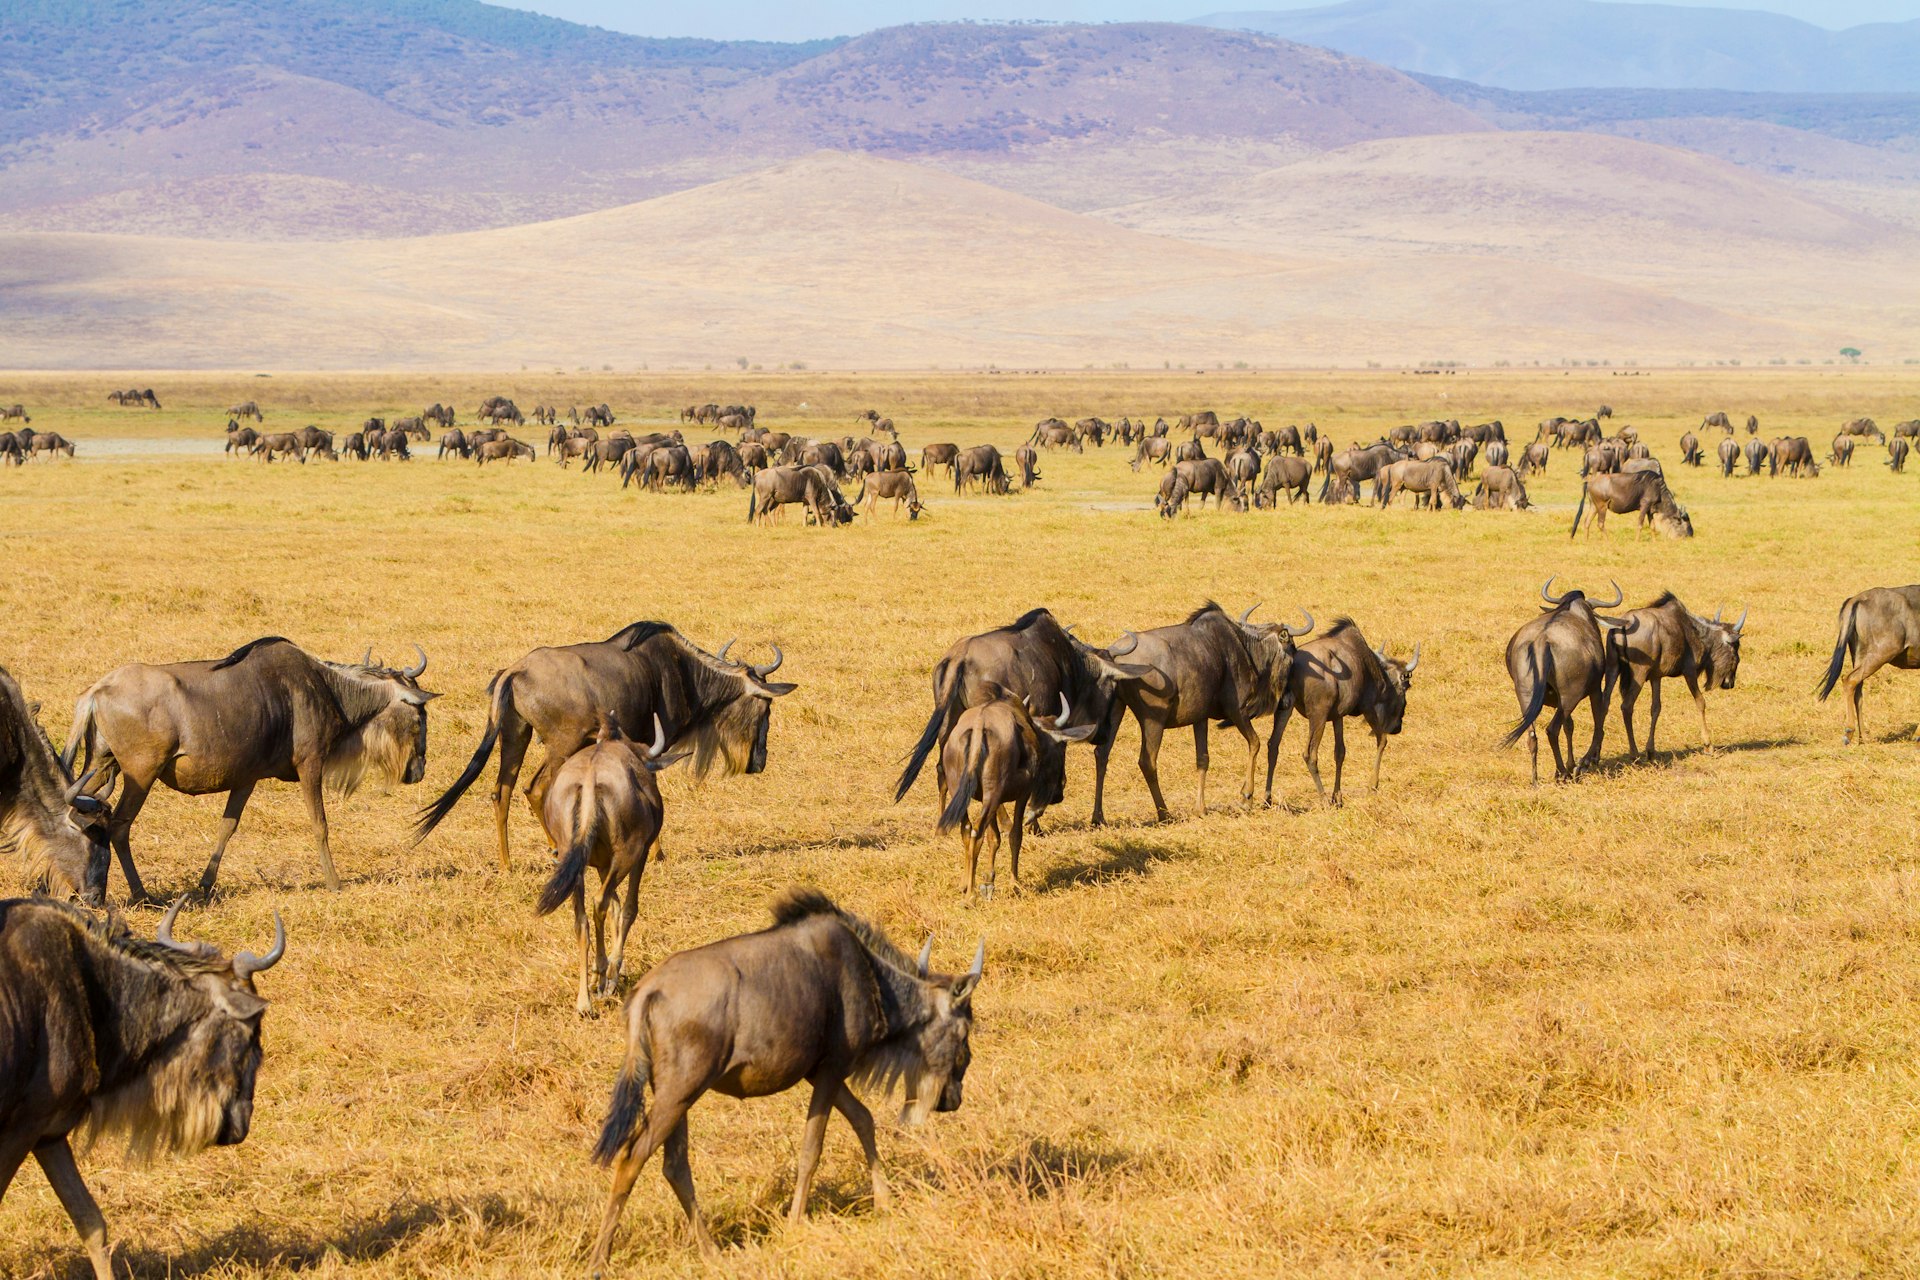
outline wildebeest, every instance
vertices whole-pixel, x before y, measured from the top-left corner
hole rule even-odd
[[[361,427],[362,434],[371,442],[385,436],[387,429],[386,419],[382,417],[371,417],[364,421]]]
[[[383,458],[392,458],[402,461],[411,461],[410,438],[406,432],[395,429],[386,431],[379,439],[378,450],[379,456]]]
[[[1504,466],[1489,466],[1482,475],[1476,487],[1473,503],[1476,507],[1489,510],[1524,510],[1531,506],[1523,481],[1515,471]]]
[[[1327,503],[1337,488],[1341,500],[1358,502],[1360,483],[1374,478],[1380,468],[1407,456],[1389,443],[1381,442],[1364,448],[1351,448],[1335,455],[1329,461],[1327,476],[1319,496],[1322,503]]]
[[[428,702],[435,696],[417,684],[427,662],[423,650],[414,666],[399,670],[374,663],[370,653],[358,663],[322,662],[282,637],[265,637],[242,646],[218,661],[123,665],[96,682],[78,698],[63,763],[71,772],[76,755],[100,777],[91,789],[98,795],[118,776],[123,782],[111,819],[111,841],[134,901],[146,898],[130,849],[130,830],[156,781],[187,796],[226,793],[227,799],[213,853],[201,879],[201,892],[211,895],[221,859],[257,783],[271,779],[300,783],[328,889],[340,888],[330,851],[323,787],[350,796],[370,773],[382,774],[390,784],[414,784],[424,775]]]
[[[482,466],[491,461],[512,461],[523,458],[529,461],[536,461],[539,455],[532,445],[510,438],[488,440],[471,451],[477,466]]]
[[[851,522],[853,513],[825,468],[818,466],[774,466],[755,472],[748,514],[749,522],[770,523],[786,505],[800,504],[812,519],[822,527],[833,527]]]
[[[35,711],[9,672],[0,667],[0,848],[17,854],[33,879],[45,878],[97,906],[104,898],[109,855],[108,806],[104,799],[88,792],[86,782],[75,783],[35,718]]]
[[[1840,434],[1868,438],[1882,444],[1885,444],[1885,437],[1872,418],[1864,417],[1848,421],[1840,427]]]
[[[1083,452],[1082,438],[1068,423],[1056,418],[1049,418],[1037,424],[1027,443],[1047,448],[1067,447],[1076,452]]]
[[[1175,463],[1186,461],[1199,461],[1207,458],[1206,450],[1198,437],[1189,441],[1183,442],[1174,447],[1173,458]]]
[[[695,471],[691,453],[683,444],[662,445],[650,452],[640,477],[643,487],[658,491],[671,483],[690,491],[696,489],[698,478]]]
[[[1549,446],[1536,442],[1528,445],[1523,448],[1519,466],[1515,469],[1522,478],[1531,473],[1544,474],[1551,456]]]
[[[323,448],[331,449],[334,444],[334,434],[313,425],[308,425],[294,433],[303,447],[309,450],[315,450]]]
[[[1010,869],[1016,893],[1025,816],[1031,804],[1037,813],[1063,799],[1066,744],[1087,740],[1100,729],[1100,724],[1068,725],[1069,701],[1061,694],[1057,713],[1048,719],[1037,718],[1022,700],[1003,696],[961,711],[942,749],[940,833],[961,829],[966,878],[961,893],[970,897],[977,881],[977,862],[983,838],[991,836],[984,896],[993,897],[1001,835],[1001,813],[1007,804],[1013,805],[1009,837]],[[970,806],[977,800],[981,807],[977,823],[969,820]]]
[[[1587,521],[1590,534],[1596,524],[1604,534],[1606,514],[1637,514],[1639,529],[1651,529],[1671,537],[1691,537],[1694,533],[1689,514],[1679,504],[1659,473],[1651,470],[1628,473],[1591,475],[1585,480],[1569,537],[1578,533],[1583,512],[1590,500],[1594,511]]]
[[[1214,498],[1218,507],[1243,512],[1248,508],[1240,487],[1219,459],[1178,462],[1163,480],[1156,498],[1156,506],[1161,516],[1170,518],[1180,513],[1187,496],[1197,496],[1202,509],[1208,496]]]
[[[1203,428],[1218,428],[1220,424],[1216,411],[1207,410],[1197,413],[1179,415],[1174,424],[1178,429],[1198,431]]]
[[[1502,741],[1503,748],[1513,746],[1524,734],[1529,740],[1533,784],[1539,783],[1537,719],[1547,705],[1555,709],[1548,726],[1549,744],[1555,760],[1556,778],[1572,778],[1598,761],[1603,739],[1605,715],[1618,671],[1596,609],[1616,607],[1624,598],[1616,583],[1614,600],[1593,603],[1577,588],[1557,597],[1550,593],[1552,577],[1540,588],[1546,611],[1519,628],[1506,646],[1506,664],[1521,710],[1520,719]],[[1576,762],[1573,746],[1573,713],[1583,701],[1591,705],[1594,729],[1587,753]]]
[[[28,415],[23,405],[18,402],[0,409],[0,421],[19,420],[23,423],[30,423],[31,419]]]
[[[535,907],[543,917],[571,899],[579,953],[579,979],[576,1008],[581,1017],[592,1013],[591,977],[598,977],[598,995],[613,995],[621,975],[627,939],[636,917],[640,882],[649,855],[658,845],[665,809],[653,774],[678,760],[667,755],[664,725],[655,713],[651,746],[633,743],[612,715],[603,715],[593,742],[568,758],[555,773],[541,812],[542,823],[559,860]],[[589,866],[600,874],[601,888],[592,912],[592,938],[589,942],[585,881]],[[625,890],[614,923],[615,939],[611,964],[606,953],[606,914]]]
[[[459,458],[466,459],[471,456],[471,448],[463,432],[457,428],[449,428],[444,431],[439,441],[438,456],[442,460],[450,453]]]
[[[876,1208],[891,1202],[875,1143],[873,1117],[852,1091],[852,1084],[903,1085],[902,1124],[918,1126],[932,1113],[958,1110],[970,1061],[971,999],[984,971],[985,943],[980,944],[969,972],[959,977],[929,974],[930,938],[917,963],[908,961],[875,926],[843,910],[817,891],[793,890],[774,903],[772,928],[672,955],[643,978],[627,1002],[627,1051],[593,1157],[614,1168],[611,1191],[591,1260],[594,1275],[604,1270],[622,1211],[644,1163],[663,1147],[663,1173],[683,1208],[696,1246],[706,1255],[716,1252],[698,1210],[688,1156],[687,1110],[708,1090],[738,1098],[770,1096],[805,1081],[813,1085],[788,1220],[803,1220],[830,1113],[838,1110],[856,1132],[870,1170]],[[651,1084],[654,1104],[645,1106],[644,1090]]]
[[[1395,496],[1405,491],[1416,494],[1416,502],[1423,498],[1430,502],[1432,510],[1439,511],[1448,506],[1458,510],[1466,505],[1466,499],[1460,494],[1452,466],[1440,457],[1424,461],[1405,459],[1387,464],[1376,472],[1375,483],[1382,507],[1390,506]]]
[[[274,433],[259,436],[253,448],[253,454],[270,463],[275,457],[290,456],[303,464],[306,460],[306,448],[295,433]]]
[[[957,640],[932,669],[934,710],[909,756],[896,787],[895,803],[908,793],[930,753],[935,757],[937,773],[943,774],[942,751],[962,711],[1003,696],[1017,698],[1031,705],[1052,706],[1063,696],[1068,700],[1070,722],[1100,726],[1090,740],[1096,757],[1092,825],[1104,825],[1104,782],[1114,734],[1121,717],[1115,691],[1126,682],[1151,676],[1149,668],[1118,662],[1112,654],[1090,646],[1069,634],[1046,608],[1036,608],[1008,626]],[[1030,822],[1037,827],[1041,810],[1036,809]]]
[[[1029,489],[1042,478],[1037,468],[1037,451],[1030,445],[1022,445],[1015,449],[1015,462],[1021,477],[1022,489]]]
[[[153,944],[132,938],[117,919],[102,920],[75,907],[38,898],[0,902],[0,991],[5,991],[6,1035],[0,1035],[0,1197],[29,1153],[35,1157],[85,1246],[96,1280],[113,1280],[105,1220],[76,1166],[69,1139],[85,1123],[93,1138],[124,1135],[134,1160],[239,1144],[250,1131],[265,1005],[253,981],[285,955],[285,930],[276,911],[274,944],[264,957],[241,950],[228,961],[212,945],[177,942],[173,936],[179,902],[163,917]]]
[[[897,517],[904,503],[910,520],[917,520],[925,509],[919,500],[912,474],[905,470],[890,470],[861,475],[861,487],[854,500],[855,505],[867,505],[869,515],[877,514],[877,503],[885,497],[894,501],[893,514]]]
[[[1336,807],[1342,803],[1342,780],[1345,755],[1344,718],[1363,717],[1377,740],[1372,788],[1378,790],[1386,738],[1401,732],[1411,677],[1421,658],[1418,645],[1409,661],[1398,661],[1371,647],[1350,618],[1341,617],[1322,635],[1297,648],[1286,678],[1286,689],[1276,709],[1267,749],[1266,802],[1271,805],[1274,774],[1279,747],[1291,715],[1297,711],[1308,719],[1308,739],[1303,753],[1306,766],[1323,800]],[[1318,765],[1322,734],[1330,722],[1334,732],[1335,776],[1331,795],[1323,785]]]
[[[1759,424],[1756,416],[1750,414],[1746,421],[1746,429],[1749,435],[1753,435],[1757,434]]]
[[[1699,467],[1704,462],[1704,455],[1699,439],[1693,432],[1689,431],[1680,438],[1679,445],[1683,464]]]
[[[23,446],[15,432],[0,432],[0,461],[9,461],[15,465],[24,465],[25,458]]]
[[[1613,410],[1611,406],[1607,404],[1602,404],[1596,409],[1595,416],[1598,418],[1605,418],[1610,419],[1613,415]]]
[[[1136,446],[1135,454],[1130,464],[1132,470],[1137,472],[1144,462],[1156,462],[1165,467],[1172,461],[1173,447],[1171,441],[1163,436],[1149,436],[1141,439]]]
[[[1644,607],[1605,621],[1613,624],[1611,636],[1617,664],[1617,682],[1623,726],[1628,739],[1630,756],[1640,754],[1633,728],[1633,709],[1643,687],[1651,694],[1645,755],[1651,758],[1661,706],[1661,679],[1683,678],[1699,710],[1704,745],[1712,746],[1706,718],[1705,691],[1734,688],[1746,612],[1733,624],[1722,623],[1718,611],[1712,620],[1692,614],[1669,590]]]
[[[1139,764],[1153,800],[1158,821],[1172,817],[1160,787],[1156,760],[1165,731],[1192,727],[1198,773],[1197,810],[1204,816],[1209,765],[1208,722],[1236,728],[1247,742],[1249,755],[1241,799],[1252,803],[1260,744],[1253,721],[1274,711],[1285,695],[1296,642],[1313,631],[1311,614],[1300,631],[1275,623],[1253,624],[1247,621],[1257,605],[1246,610],[1237,620],[1210,600],[1180,623],[1130,634],[1107,653],[1149,670],[1147,677],[1119,684],[1115,695],[1136,720],[1141,736]]]
[[[1806,437],[1781,437],[1771,442],[1767,448],[1767,459],[1770,477],[1784,471],[1796,478],[1807,476],[1817,477],[1820,473],[1820,466],[1815,460],[1812,446]]]
[[[1843,433],[1835,436],[1831,446],[1830,461],[1837,467],[1849,467],[1855,446],[1853,437]]]
[[[951,476],[959,448],[956,444],[942,442],[927,445],[923,448],[921,470],[930,474],[935,467],[945,467]]]
[[[57,432],[23,432],[19,433],[23,446],[30,457],[45,454],[54,456],[63,455],[71,459],[75,454],[75,445]]]
[[[1734,430],[1732,423],[1727,414],[1722,411],[1717,411],[1707,415],[1703,420],[1699,429],[1704,430],[1716,427],[1721,428],[1727,434],[1731,435]]]
[[[529,746],[536,735],[547,750],[546,759],[527,782],[527,798],[535,814],[544,813],[547,791],[560,764],[592,740],[606,714],[621,724],[650,724],[657,714],[667,730],[669,750],[691,741],[694,773],[757,774],[763,770],[773,700],[794,690],[794,684],[768,682],[784,659],[776,645],[774,662],[757,666],[727,659],[731,641],[716,655],[705,652],[667,623],[643,621],[630,624],[604,641],[535,649],[497,673],[489,684],[489,714],[483,737],[462,773],[439,798],[420,812],[415,839],[426,837],[475,781],[498,745],[499,765],[494,808],[502,868],[508,865],[507,810]]]
[[[451,428],[454,423],[454,411],[451,406],[444,406],[437,402],[421,412],[420,417],[425,420],[434,422],[443,428]]]
[[[1334,452],[1333,442],[1330,436],[1321,438],[1312,443],[1315,472],[1330,473]]]
[[[986,493],[1005,495],[1012,491],[1000,451],[990,443],[961,450],[954,459],[953,468],[956,495],[961,494],[970,482],[979,484]]]
[[[226,411],[229,417],[235,419],[249,417],[258,422],[263,422],[264,416],[257,403],[250,399],[230,407]]]
[[[1268,459],[1254,501],[1256,506],[1277,507],[1279,493],[1285,490],[1289,506],[1298,501],[1311,502],[1310,482],[1312,473],[1311,463],[1303,456],[1275,455]]]
[[[1853,724],[1843,740],[1849,744],[1864,741],[1861,714],[1863,683],[1882,667],[1890,665],[1901,670],[1920,669],[1920,584],[1900,587],[1873,588],[1846,599],[1839,609],[1837,640],[1825,675],[1815,688],[1818,698],[1824,702],[1838,683],[1844,685]],[[1843,659],[1850,656],[1854,665],[1842,681]]]
[[[1896,473],[1902,473],[1909,454],[1910,447],[1906,439],[1897,436],[1890,439],[1887,446],[1888,456],[1885,464]]]
[[[1228,473],[1235,483],[1243,488],[1251,488],[1259,478],[1262,463],[1261,456],[1251,449],[1241,448],[1228,457],[1224,464]]]
[[[1893,438],[1901,438],[1920,439],[1920,419],[1912,419],[1895,424],[1893,431]]]
[[[1758,475],[1763,464],[1769,462],[1770,454],[1767,444],[1751,438],[1744,447],[1744,458],[1749,476]]]
[[[1738,443],[1729,435],[1722,439],[1717,449],[1718,458],[1721,466],[1723,477],[1731,478],[1740,456],[1740,449]]]

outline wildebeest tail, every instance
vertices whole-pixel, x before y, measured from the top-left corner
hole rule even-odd
[[[935,669],[936,705],[920,737],[911,751],[896,788],[894,800],[897,804],[910,790],[932,749],[939,740],[943,723],[950,724],[962,708],[959,704],[965,673],[958,667],[949,670],[944,662]],[[945,696],[939,693],[944,680]]]
[[[536,915],[548,915],[575,895],[583,885],[595,834],[598,806],[591,795],[583,795],[581,799],[583,811],[576,816],[575,830],[551,877],[543,889],[536,903]]]
[[[1827,699],[1840,677],[1846,652],[1854,635],[1855,617],[1858,602],[1857,598],[1846,601],[1841,607],[1836,641],[1828,667],[1816,688],[1817,698],[1823,701]]]
[[[420,811],[416,818],[413,839],[416,844],[433,831],[480,775],[498,740],[503,712],[511,707],[511,687],[512,675],[497,676],[489,686],[490,702],[488,721],[481,741],[461,774],[440,797]]]
[[[60,758],[62,766],[70,777],[79,777],[75,770],[77,763],[83,771],[91,762],[94,754],[93,733],[95,709],[91,688],[76,704],[74,722]]]
[[[966,824],[970,805],[977,793],[979,779],[984,766],[987,749],[985,735],[980,735],[976,749],[969,760],[962,778],[948,780],[954,790],[938,821],[937,830],[943,834]]]
[[[757,509],[757,487],[750,495],[748,518],[750,524],[754,520]]]
[[[1580,497],[1576,507],[1576,512],[1569,536],[1571,540],[1578,531],[1587,496],[1587,486],[1583,483],[1581,489]]]
[[[1519,720],[1501,742],[1502,747],[1510,747],[1532,728],[1545,704],[1546,680],[1540,668],[1537,648],[1528,648],[1528,667],[1531,683],[1526,706]]]
[[[594,1161],[603,1166],[612,1164],[636,1137],[646,1116],[644,1094],[651,1074],[651,1057],[646,1024],[646,1003],[630,1006],[628,1050],[616,1082],[612,1099],[593,1153]]]

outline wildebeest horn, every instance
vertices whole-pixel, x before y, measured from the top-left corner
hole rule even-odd
[[[235,955],[232,965],[233,974],[237,980],[244,981],[256,974],[271,968],[283,958],[286,948],[286,933],[280,913],[274,910],[275,935],[273,944],[265,956],[257,956],[249,950],[242,950]]]
[[[968,976],[976,981],[983,975],[985,947],[984,937],[978,944],[975,957],[969,972]]]
[[[1138,647],[1138,635],[1133,630],[1124,630],[1121,640],[1107,650],[1110,657],[1121,657],[1130,654]]]
[[[931,933],[927,939],[920,953],[917,964],[917,972],[919,977],[923,979],[928,976],[933,942]]]
[[[1565,600],[1565,595],[1555,596],[1550,593],[1550,587],[1556,575],[1550,575],[1549,579],[1544,582],[1541,589],[1541,596],[1549,605],[1557,606]]]
[[[1238,621],[1243,625],[1245,625],[1253,612],[1259,607],[1262,602],[1256,602],[1255,606],[1251,606],[1240,615]]]
[[[1290,634],[1295,640],[1308,635],[1315,629],[1315,620],[1312,614],[1302,607],[1302,612],[1305,622],[1304,628],[1290,630]]]
[[[191,949],[176,942],[173,936],[173,925],[187,897],[183,894],[175,899],[164,914],[156,933],[156,940],[160,945],[177,950],[187,950]]]
[[[1406,673],[1410,675],[1419,664],[1421,652],[1421,646],[1417,643],[1413,655],[1406,668]]]
[[[427,664],[427,656],[423,648],[415,642],[414,646],[418,657],[416,665],[403,670],[401,674],[410,679],[416,679],[425,671]]]
[[[784,660],[784,655],[777,643],[772,645],[775,657],[771,663],[761,666],[749,666],[749,670],[755,678],[763,680],[777,670],[782,664]]]
[[[1063,726],[1067,724],[1071,708],[1066,694],[1062,691],[1059,695],[1060,708],[1056,718],[1056,726]]]
[[[65,790],[64,797],[65,802],[70,806],[86,792],[87,785],[99,770],[95,768],[87,771],[83,776],[69,784]]]
[[[1617,582],[1610,579],[1610,583],[1615,591],[1615,599],[1609,602],[1599,602],[1595,601],[1589,602],[1598,608],[1606,608],[1615,607],[1623,602],[1624,594]]]
[[[369,644],[363,655],[360,665],[364,667],[371,667],[373,664],[373,657],[371,647]]]
[[[728,640],[717,654],[717,658],[722,661],[728,661],[727,655],[731,648],[732,644],[736,642],[737,637]]]
[[[654,740],[648,750],[648,758],[657,758],[666,750],[667,741],[666,736],[662,722],[657,711],[653,716]]]
[[[1744,609],[1740,618],[1733,626],[1733,629],[1736,634],[1740,633],[1743,628],[1745,619],[1748,615],[1749,609]]]

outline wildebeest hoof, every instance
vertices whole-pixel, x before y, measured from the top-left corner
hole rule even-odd
[[[995,886],[994,882],[991,880],[981,888],[981,896],[990,901],[994,896]]]

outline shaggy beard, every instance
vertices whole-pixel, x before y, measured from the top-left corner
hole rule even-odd
[[[349,797],[355,793],[369,774],[382,775],[388,788],[401,785],[410,756],[410,743],[400,733],[380,723],[370,723],[342,739],[323,766],[323,777],[326,786],[342,797]]]
[[[127,1142],[126,1155],[131,1164],[144,1165],[163,1155],[192,1155],[212,1145],[219,1132],[223,1111],[221,1099],[197,1079],[186,1061],[173,1061],[121,1088],[91,1099],[87,1141],[88,1149],[106,1137],[124,1136]]]

